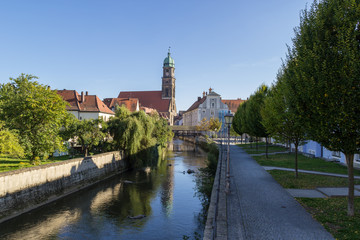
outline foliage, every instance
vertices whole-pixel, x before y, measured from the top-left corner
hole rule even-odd
[[[0,154],[6,154],[12,156],[24,157],[24,150],[20,144],[19,141],[19,137],[15,130],[10,130],[4,127],[4,123],[0,121]]]
[[[305,139],[305,131],[302,120],[299,117],[299,112],[294,101],[294,93],[292,88],[288,86],[288,79],[296,77],[296,76],[290,74],[291,72],[283,65],[283,71],[280,71],[277,76],[277,81],[275,85],[273,85],[269,93],[264,101],[264,107],[261,109],[262,123],[268,133],[275,139],[280,142],[285,143],[289,142],[294,144],[295,148],[295,175],[298,176],[298,146],[302,144]]]
[[[244,130],[241,123],[241,115],[243,114],[242,111],[242,104],[243,106],[245,102],[241,104],[240,104],[235,114],[234,115],[233,121],[231,127],[231,132],[235,132],[239,135],[241,136],[244,132]]]
[[[21,134],[20,143],[23,147],[27,156],[34,162],[38,159],[45,158],[57,149],[62,149],[62,140],[59,135],[59,131],[62,125],[62,120],[66,114],[66,102],[54,91],[47,86],[39,84],[38,82],[32,80],[38,77],[22,74],[17,79],[10,78],[11,83],[1,84],[0,89],[0,119],[5,122],[5,127],[11,130],[16,130]]]
[[[222,124],[217,117],[216,119],[214,118],[210,118],[209,123],[209,129],[210,131],[219,132],[221,128]]]
[[[116,109],[116,116],[108,121],[108,131],[113,139],[115,148],[118,150],[123,150],[128,157],[134,160],[136,159],[136,155],[148,150],[157,145],[159,145],[164,148],[168,141],[172,139],[173,134],[168,125],[165,119],[159,117],[157,114],[147,115],[143,111],[131,113],[123,106]]]
[[[101,131],[101,127],[104,122],[100,119],[92,119],[88,120],[86,119],[82,120],[78,120],[76,119],[73,123],[75,124],[70,128],[73,128],[74,139],[76,139],[77,143],[81,145],[85,157],[88,156],[89,148],[90,150],[93,146],[97,146],[100,142],[104,140],[105,136],[106,136],[104,132]]]
[[[295,77],[290,79],[289,83],[295,94],[296,104],[305,127],[309,138],[318,142],[330,150],[343,152],[346,157],[349,178],[348,215],[354,215],[354,191],[353,162],[354,154],[358,152],[360,143],[360,110],[358,102],[360,95],[360,28],[359,24],[360,6],[359,1],[347,0],[342,1],[330,0],[323,0],[318,2],[314,2],[310,9],[303,11],[300,26],[295,29],[295,36],[293,40],[293,48],[288,50],[288,62],[292,64],[289,69]]]
[[[210,201],[210,200],[213,184],[215,177],[216,173],[219,154],[219,150],[216,144],[212,143],[208,143],[202,142],[201,141],[200,146],[206,153],[207,151],[207,160],[206,165],[208,165],[204,168],[200,168],[196,179],[196,183],[197,195],[201,198],[203,206],[207,208]]]
[[[247,124],[249,127],[247,130],[250,135],[260,137],[266,137],[269,135],[268,134],[262,123],[262,117],[260,113],[260,112],[264,105],[264,101],[268,90],[268,87],[265,85],[261,85],[256,92],[252,95],[250,97],[246,105],[246,112],[245,110]]]
[[[196,129],[199,131],[208,131],[209,129],[209,121],[205,118],[204,118],[200,121],[199,125],[196,126]]]

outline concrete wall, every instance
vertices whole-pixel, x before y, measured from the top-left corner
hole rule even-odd
[[[7,172],[0,173],[0,222],[44,204],[52,201],[76,191],[82,188],[89,186],[98,181],[109,177],[126,170],[127,166],[126,162],[123,158],[122,152],[111,152],[109,153],[99,154],[91,157],[74,159],[50,164]]]

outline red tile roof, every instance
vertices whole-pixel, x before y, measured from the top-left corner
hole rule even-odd
[[[58,90],[57,93],[66,101],[71,105],[67,106],[67,110],[72,111],[76,111],[95,112],[99,112],[103,113],[114,114],[114,112],[109,109],[96,95],[87,95],[89,94],[84,95],[84,101],[82,101],[82,95],[78,94],[75,90],[67,90],[63,89],[65,90]]]
[[[197,101],[192,104],[190,108],[185,112],[187,112],[191,111],[199,107],[199,105],[203,103],[206,99],[206,96],[204,96],[201,98],[199,97]]]
[[[120,92],[118,98],[138,98],[141,106],[156,109],[159,113],[164,112],[169,112],[170,104],[170,99],[162,99],[162,91],[129,91],[127,92]]]
[[[235,100],[226,100],[222,99],[222,102],[227,105],[230,111],[234,113],[238,110],[237,109],[241,103],[245,102],[247,100],[243,100],[239,98]]]
[[[113,109],[116,105],[121,106],[123,105],[132,112],[137,111],[138,101],[140,101],[136,98],[106,98],[102,101],[107,105],[108,108]]]

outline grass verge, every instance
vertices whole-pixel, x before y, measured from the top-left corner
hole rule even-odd
[[[31,162],[27,159],[21,159],[12,157],[5,155],[0,155],[0,172],[3,172],[15,170],[25,168],[32,167],[35,166],[29,163]],[[48,164],[50,163],[62,161],[70,159],[71,158],[68,155],[57,157],[52,157],[46,160],[42,160],[39,164],[40,165]]]
[[[298,157],[298,169],[332,173],[343,174],[347,174],[347,167],[333,162],[328,162],[322,159],[318,158],[312,158],[299,154]],[[266,156],[253,156],[253,160],[254,159],[261,165],[266,166],[270,166],[290,168],[295,168],[295,153],[290,153],[288,154],[283,154],[269,155],[267,160]],[[354,175],[360,175],[360,170],[354,170]]]
[[[340,197],[338,198],[312,199],[313,198],[297,198],[298,202],[300,202],[307,211],[318,221],[337,239],[360,239],[360,198],[356,196],[354,203],[356,212],[354,217],[347,216],[347,197]]]
[[[304,189],[314,189],[318,187],[348,187],[348,178],[333,177],[317,175],[309,174],[299,173],[298,178],[295,178],[295,172],[290,172],[278,170],[272,170],[268,171],[277,182],[285,188]],[[360,184],[360,180],[355,180],[355,184]]]
[[[251,143],[253,144],[238,144],[238,146],[239,146],[249,154],[257,154],[266,153],[266,147],[265,143],[258,143],[258,149],[256,149],[256,143]],[[268,147],[268,153],[279,152],[283,152],[288,151],[288,149],[282,146],[272,145],[269,144]]]

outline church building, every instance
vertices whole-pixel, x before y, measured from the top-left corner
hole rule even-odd
[[[168,56],[164,59],[163,66],[162,87],[160,91],[123,91],[119,93],[118,98],[137,98],[141,107],[149,108],[154,109],[159,113],[159,115],[167,119],[170,125],[173,125],[174,121],[174,116],[176,116],[175,91],[175,73],[174,75],[175,68],[175,64],[174,60],[171,56],[170,50],[169,49]]]

